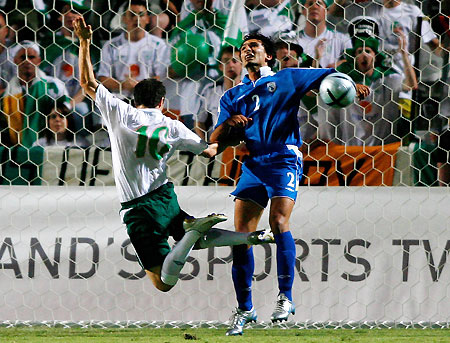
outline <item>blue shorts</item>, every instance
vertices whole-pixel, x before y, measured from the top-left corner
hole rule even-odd
[[[295,201],[297,196],[299,182],[301,178],[303,170],[303,164],[302,155],[296,146],[288,146],[282,150],[263,155],[253,156],[249,156],[245,161],[242,168],[242,174],[236,188],[231,194],[239,199],[252,201],[264,208],[267,206],[269,199],[276,197],[289,197]]]

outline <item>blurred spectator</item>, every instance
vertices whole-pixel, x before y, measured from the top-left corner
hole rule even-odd
[[[67,146],[85,147],[89,147],[89,142],[83,137],[76,136],[74,127],[73,114],[67,106],[63,104],[58,104],[50,113],[47,117],[47,127],[40,133],[40,137],[37,141],[33,143],[33,146],[40,146],[45,147],[52,146],[56,146],[69,147]]]
[[[176,8],[170,1],[152,1],[144,0],[140,2],[145,6],[148,11],[148,16],[149,20],[145,27],[145,30],[154,35],[160,38],[163,38],[170,27],[170,19],[169,14],[179,13]],[[110,19],[109,27],[112,31],[123,28],[123,24],[122,16],[128,7],[129,5],[129,1],[120,0],[122,1],[115,1],[112,6],[107,6],[108,3],[96,5],[97,11],[99,7],[104,11],[111,10],[115,15]],[[167,9],[168,9],[167,13],[162,9]]]
[[[201,138],[207,141],[208,139],[207,134],[210,133],[217,122],[219,100],[225,91],[237,85],[241,81],[242,65],[239,55],[239,52],[236,48],[229,46],[223,48],[220,54],[220,62],[219,67],[223,74],[222,78],[215,82],[208,82],[200,92],[199,103],[199,110],[197,116],[197,121],[195,131]]]
[[[24,41],[10,48],[10,52],[19,73],[9,81],[2,100],[2,109],[4,117],[4,121],[7,125],[7,130],[2,131],[2,143],[11,146],[19,144],[25,147],[30,147],[38,138],[39,132],[46,126],[44,113],[50,113],[57,99],[64,100],[70,107],[68,94],[63,82],[53,77],[47,75],[38,68],[41,61],[39,51],[39,47],[35,42],[29,41]]]
[[[187,73],[183,67],[181,72],[177,72],[172,68],[171,76],[178,79],[176,92],[180,99],[180,113],[181,119],[187,127],[193,129],[195,121],[194,118],[198,110],[198,95],[200,91],[200,79],[207,77],[214,80],[220,76],[217,69],[218,65],[218,56],[221,46],[229,12],[232,4],[232,0],[185,0],[181,9],[179,22],[173,31],[171,37],[171,42],[179,48],[184,49],[187,47],[178,45],[185,40],[188,47],[193,45],[190,40],[203,38],[210,49],[209,58],[201,64],[197,53],[192,54],[192,61],[186,61],[185,65],[195,66],[193,65],[200,64],[196,69],[187,67]],[[247,24],[245,16],[239,25],[241,32],[247,32]],[[175,67],[176,61],[172,59],[172,66]],[[177,56],[172,53],[173,57]]]
[[[345,50],[352,47],[351,39],[348,35],[328,29],[326,20],[327,16],[327,8],[334,0],[302,0],[303,7],[302,14],[306,19],[305,27],[299,34],[296,43],[303,47],[305,53],[314,58],[316,62],[313,67],[335,67],[344,61],[338,62]]]
[[[98,116],[87,116],[92,110],[93,105],[89,98],[85,96],[81,88],[79,81],[78,50],[78,39],[73,32],[73,21],[81,16],[80,12],[88,11],[88,7],[74,3],[68,4],[60,0],[57,4],[58,21],[62,24],[56,33],[51,32],[42,38],[41,45],[45,53],[45,60],[41,63],[40,67],[47,74],[56,77],[64,82],[72,101],[72,106],[75,110],[73,118],[76,131],[85,128],[93,129],[94,124],[91,120]],[[98,61],[99,57],[99,50],[95,48],[91,52],[94,61]]]
[[[337,70],[347,74],[357,83],[364,84],[371,87],[371,94],[364,99],[356,99],[355,103],[343,109],[327,108],[322,102],[318,109],[320,138],[326,141],[333,140],[338,144],[357,145],[380,145],[399,141],[400,137],[396,133],[396,126],[400,113],[397,105],[398,95],[401,90],[409,90],[417,87],[417,80],[406,49],[406,36],[399,30],[398,35],[401,56],[404,60],[406,79],[402,74],[398,73],[393,69],[385,66],[384,62],[386,58],[385,54],[380,51],[380,41],[374,37],[354,37],[354,48],[346,50],[347,61],[339,66]]]
[[[248,9],[248,28],[250,32],[259,32],[274,39],[282,38],[287,39],[291,39],[295,37],[295,33],[293,21],[293,16],[291,12],[291,7],[290,0],[246,0],[245,3]]]
[[[357,17],[362,17],[369,16],[378,8],[382,6],[382,0],[377,1],[369,0],[334,0],[330,5],[328,9],[328,16],[327,20],[334,25],[341,31],[346,33],[349,23]]]
[[[149,29],[149,33],[150,33],[158,37],[163,38],[165,33],[169,27],[170,23],[170,19],[168,14],[163,12],[161,5],[163,5],[164,1],[151,1],[149,5],[150,7],[149,9],[151,13],[150,18]],[[170,1],[165,1],[167,6],[171,5]],[[176,10],[175,5],[174,7],[172,3],[172,10],[174,9]]]
[[[304,53],[303,49],[300,45],[282,40],[275,43],[276,53],[276,57],[279,64],[279,69],[290,68],[296,68],[301,67],[303,68],[312,67],[314,60],[312,57]]]
[[[182,4],[183,4],[183,0],[160,0],[160,3],[161,7],[169,17],[169,23],[168,30],[175,26],[177,22],[177,18],[181,10]]]
[[[376,18],[380,18],[380,37],[383,41],[383,50],[391,56],[395,67],[402,73],[405,69],[404,61],[399,49],[398,31],[402,30],[407,39],[407,49],[411,50],[420,47],[414,47],[414,42],[410,39],[409,32],[418,32],[417,23],[419,17],[426,17],[417,5],[402,2],[402,0],[383,0],[383,7],[372,7],[368,14]],[[430,22],[424,19],[421,26],[419,35],[422,42],[427,44],[433,52],[440,56],[441,49],[438,38],[431,28]],[[400,92],[400,98],[405,100],[400,100],[404,114],[408,117],[411,110],[411,92]],[[411,64],[414,64],[414,56],[410,54]],[[417,38],[417,33],[412,37]]]
[[[169,59],[168,50],[166,44],[162,39],[148,33],[145,29],[150,21],[146,1],[138,0],[131,0],[128,8],[122,16],[123,23],[125,24],[125,32],[109,41],[102,47],[100,67],[98,73],[98,77],[105,87],[122,99],[126,98],[130,99],[135,85],[140,81],[149,77],[165,78]]]
[[[7,85],[7,82],[15,75],[16,71],[16,67],[12,62],[8,60],[7,38],[9,34],[9,28],[6,24],[6,15],[0,10],[0,95],[2,95]]]
[[[433,52],[439,55],[441,51],[438,38],[432,29],[429,21],[425,19],[425,15],[419,7],[411,3],[405,3],[400,0],[383,0],[381,4],[375,1],[362,1],[336,0],[342,7],[344,12],[336,10],[335,15],[344,15],[347,20],[351,20],[358,16],[370,16],[374,18],[378,18],[379,26],[379,38],[383,41],[382,50],[386,53],[399,73],[403,73],[404,69],[403,57],[399,52],[398,36],[396,32],[400,29],[406,35],[408,52],[420,47],[414,47],[410,36],[415,38],[419,38],[416,32],[419,32],[417,26],[419,16],[423,18],[419,36],[422,42],[427,44]],[[404,116],[409,118],[411,110],[411,92],[401,92],[399,102]],[[410,55],[411,64],[414,66],[414,56]],[[340,8],[337,5],[336,9]]]

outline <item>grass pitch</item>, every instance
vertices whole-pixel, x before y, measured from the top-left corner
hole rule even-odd
[[[81,329],[47,328],[33,327],[29,328],[0,328],[0,343],[41,343],[46,342],[83,343],[87,342],[102,343],[129,342],[164,343],[173,343],[194,341],[204,343],[229,342],[250,343],[288,343],[292,342],[313,343],[340,343],[344,342],[359,343],[371,343],[375,342],[392,343],[406,342],[411,343],[421,342],[425,343],[450,342],[450,329],[357,329],[353,330],[343,329],[332,330],[324,329],[320,330],[278,329],[246,329],[244,336],[232,337],[225,337],[225,329]]]

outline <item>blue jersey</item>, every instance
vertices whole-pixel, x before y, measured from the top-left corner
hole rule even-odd
[[[246,76],[241,83],[227,91],[221,98],[218,110],[219,114],[217,127],[233,115],[241,114],[252,119],[245,128],[245,137],[246,145],[252,155],[259,155],[271,151],[276,151],[288,145],[293,145],[300,147],[302,143],[297,117],[300,100],[309,90],[318,89],[323,78],[332,73],[336,72],[335,69],[329,68],[325,69],[321,68],[286,68],[274,74],[269,67],[261,67],[261,78],[253,82]]]

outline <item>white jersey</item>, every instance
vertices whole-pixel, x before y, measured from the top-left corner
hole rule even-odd
[[[197,114],[197,121],[203,123],[207,121],[209,115],[211,115],[212,123],[212,128],[216,125],[218,118],[218,111],[219,103],[220,99],[224,92],[223,84],[217,84],[214,82],[208,82],[203,88],[200,93],[199,110]]]
[[[4,49],[0,54],[0,89],[4,89],[6,88],[8,83],[17,73],[17,66],[8,59],[8,48],[4,48]]]
[[[314,57],[316,56],[315,48],[319,41],[326,38],[326,49],[322,57],[319,62],[321,67],[325,68],[335,64],[343,54],[346,49],[352,48],[352,43],[349,35],[328,29],[326,29],[320,36],[316,37],[311,37],[306,34],[303,30],[299,32],[299,35],[295,43],[299,44],[303,49],[305,54]]]
[[[63,55],[59,56],[52,62],[53,67],[48,69],[56,71],[54,76],[64,82],[68,91],[70,97],[74,97],[78,93],[81,88],[79,81],[79,69],[78,56],[70,51],[71,50],[67,49],[63,51]]]
[[[396,53],[399,48],[398,37],[393,32],[393,28],[396,24],[400,25],[403,29],[409,43],[409,32],[415,32],[418,19],[418,17],[423,17],[425,16],[418,6],[406,3],[401,3],[397,6],[392,8],[383,7],[385,6],[370,7],[367,14],[375,18],[379,18],[380,26],[380,37],[383,42],[383,51]],[[424,43],[428,43],[435,38],[437,38],[436,34],[433,32],[429,21],[423,20],[421,30],[421,38]],[[400,54],[398,60],[402,61]]]
[[[271,7],[267,7],[263,5],[259,8],[249,11],[248,16],[248,24],[250,32],[255,32],[257,31],[266,36],[278,38],[278,35],[282,35],[292,31],[294,26],[290,15],[290,0],[285,0],[277,6]],[[292,34],[296,34],[293,31]]]
[[[158,188],[168,182],[166,171],[166,163],[175,150],[187,150],[199,155],[209,145],[180,122],[166,117],[158,109],[137,109],[120,100],[109,92],[103,85],[99,85],[96,92],[96,104],[107,127],[111,143],[112,158],[115,181],[119,196],[120,202],[125,202],[142,196]]]
[[[425,16],[418,6],[402,2],[400,5],[392,8],[387,8],[383,6],[373,6],[368,8],[367,14],[375,18],[379,18],[380,37],[382,42],[382,49],[391,57],[393,65],[397,71],[404,74],[404,65],[402,56],[399,50],[398,36],[393,33],[393,29],[396,24],[402,27],[407,39],[407,45],[409,50],[411,43],[410,38],[410,33],[416,31],[418,17]],[[423,43],[428,43],[432,40],[437,37],[432,29],[429,21],[423,20],[421,28],[421,39]],[[413,92],[401,92],[401,98],[410,98]],[[409,57],[412,65],[414,65],[414,57],[411,53]]]
[[[167,68],[170,63],[169,50],[164,40],[146,32],[145,37],[136,42],[129,41],[124,33],[119,36],[112,39],[103,46],[101,53],[101,60],[99,69],[97,76],[111,77],[117,80],[122,81],[128,77],[132,77],[138,81],[151,77],[156,77],[165,78]],[[122,94],[125,97],[131,97],[132,93],[124,90]]]
[[[318,113],[320,138],[326,140],[334,140],[336,143],[357,146],[365,145],[372,146],[391,143],[400,139],[395,136],[395,123],[399,117],[398,98],[398,94],[402,86],[403,76],[395,72],[394,74],[386,75],[376,80],[370,85],[371,91],[370,95],[364,99],[358,101],[343,109],[337,109],[328,107],[320,99]]]

